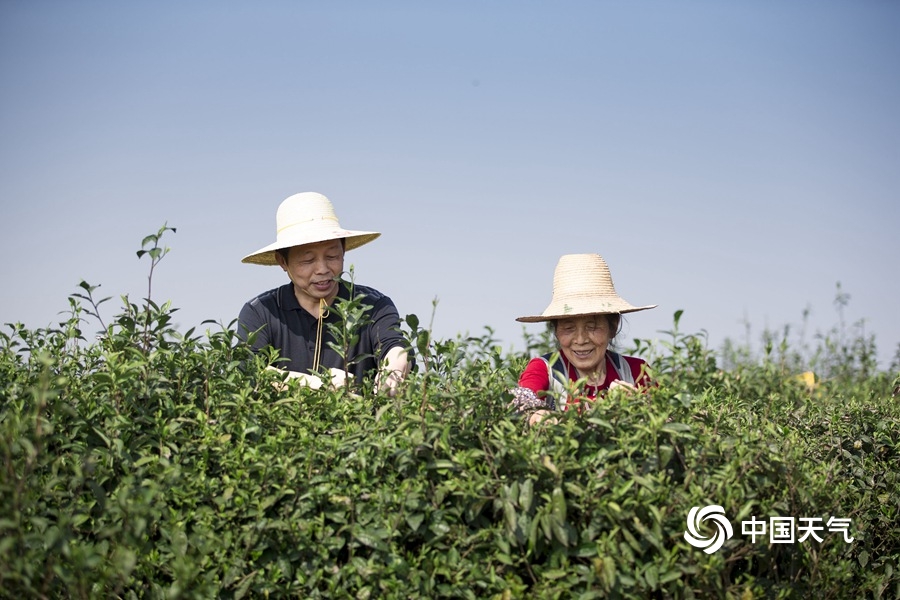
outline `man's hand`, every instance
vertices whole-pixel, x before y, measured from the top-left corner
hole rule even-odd
[[[273,385],[280,391],[285,391],[288,386],[287,381],[295,379],[300,381],[301,386],[308,387],[312,389],[319,389],[323,386],[323,382],[321,378],[315,375],[302,373],[280,369],[270,366],[266,370],[273,370],[285,376],[285,379],[281,382],[274,382]],[[345,385],[348,379],[352,379],[352,375],[340,369],[333,368],[329,369],[331,376],[330,385],[335,388],[341,387]]]
[[[334,388],[344,387],[349,381],[353,379],[353,375],[343,370],[334,368],[329,369],[331,376],[331,386]]]
[[[376,389],[384,390],[391,397],[395,396],[402,382],[408,374],[410,369],[407,352],[402,347],[393,347],[388,352],[385,358],[382,368],[376,376]]]

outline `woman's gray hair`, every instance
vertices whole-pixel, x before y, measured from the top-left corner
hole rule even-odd
[[[615,332],[610,335],[609,345],[612,346],[615,338],[621,331],[623,322],[622,315],[618,313],[608,313],[598,316],[606,316],[608,326],[610,332]],[[548,321],[548,329],[555,335],[558,322],[561,319],[552,319]]]

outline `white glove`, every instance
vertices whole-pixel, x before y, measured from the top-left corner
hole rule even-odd
[[[334,368],[330,368],[329,370],[331,374],[331,387],[337,388],[345,386],[347,382],[353,379],[353,375],[343,370]]]
[[[300,380],[301,385],[313,389],[320,389],[323,385],[322,379],[316,375],[300,373],[295,371],[289,371],[270,366],[266,370],[272,370],[285,375],[284,381],[272,383],[280,391],[284,391],[287,387],[287,380],[296,379]],[[330,385],[335,388],[344,386],[348,380],[352,380],[353,375],[346,372],[340,369],[332,368],[329,369],[331,376]]]

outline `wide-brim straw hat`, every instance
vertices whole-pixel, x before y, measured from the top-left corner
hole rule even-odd
[[[276,241],[242,258],[243,263],[266,265],[278,265],[275,251],[296,246],[338,239],[345,239],[345,251],[357,248],[372,241],[382,234],[378,232],[347,230],[341,227],[332,204],[328,198],[321,194],[313,192],[303,192],[288,197],[279,206],[276,216]]]
[[[579,316],[598,314],[622,314],[654,308],[658,305],[635,306],[626,301],[617,294],[608,266],[604,259],[598,254],[573,254],[562,256],[558,262],[554,274],[553,294],[551,302],[541,315],[520,317],[515,320],[522,322],[539,322]]]

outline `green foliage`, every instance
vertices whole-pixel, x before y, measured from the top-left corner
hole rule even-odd
[[[814,371],[821,379],[863,380],[877,373],[877,351],[874,334],[866,331],[865,319],[861,319],[848,327],[844,312],[851,298],[838,281],[833,302],[838,322],[828,330],[815,332],[813,338],[818,342],[814,345],[810,344],[807,333],[811,308],[804,309],[802,324],[796,334],[790,325],[785,325],[780,331],[766,328],[760,333],[761,352],[754,352],[750,343],[751,327],[747,324],[747,343],[737,346],[733,340],[726,340],[722,349],[722,365],[729,370],[751,365],[757,365],[761,362],[777,364],[783,372]],[[900,346],[897,355],[889,369],[895,373],[900,372]]]
[[[237,340],[233,323],[181,334],[172,327],[170,303],[131,302],[106,327],[99,318],[95,287],[83,282],[70,300],[71,315],[56,328],[32,330],[11,323],[0,334],[0,595],[6,597],[235,598],[277,596],[312,598],[785,598],[900,597],[900,399],[892,395],[897,375],[845,366],[812,387],[802,383],[776,358],[720,369],[703,336],[679,331],[680,311],[663,344],[636,340],[637,349],[652,361],[659,386],[641,397],[610,394],[584,414],[564,413],[557,423],[529,429],[510,417],[507,392],[536,348],[553,340],[535,338],[527,353],[504,352],[490,329],[481,337],[436,340],[414,314],[404,319],[411,346],[418,351],[417,370],[394,398],[370,392],[354,397],[347,388],[311,390],[291,383],[286,393],[273,387],[275,353],[253,355]],[[826,531],[821,542],[774,544],[740,535],[740,520],[755,516],[850,517],[852,544]],[[691,507],[721,504],[736,533],[713,555],[688,545],[683,536]],[[95,341],[84,338],[85,317],[100,321],[104,330]],[[165,252],[146,251],[156,264]],[[353,318],[353,300],[341,308]],[[156,250],[165,227],[151,241]]]
[[[352,362],[348,360],[350,350],[359,340],[359,329],[372,320],[368,314],[372,307],[363,303],[363,295],[354,293],[355,285],[353,268],[351,267],[349,275],[350,280],[348,284],[350,292],[350,299],[337,298],[329,309],[334,311],[341,317],[337,324],[328,323],[327,327],[335,342],[328,342],[329,346],[343,359],[344,364],[343,369],[348,372],[353,362],[357,362],[366,358],[371,355],[360,355],[355,357]],[[324,380],[328,380],[330,376],[323,374]],[[347,385],[351,384],[348,379]]]

